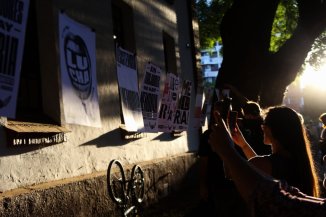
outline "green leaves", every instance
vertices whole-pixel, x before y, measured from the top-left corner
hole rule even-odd
[[[201,48],[205,49],[206,48],[210,48],[214,46],[216,41],[221,41],[220,32],[220,24],[224,15],[226,11],[230,6],[234,0],[212,0],[209,5],[206,0],[197,0],[196,3],[196,7],[197,15],[199,23],[200,40]]]
[[[274,53],[278,51],[281,46],[291,37],[293,32],[297,26],[298,16],[299,13],[298,10],[297,4],[295,0],[282,0],[278,6],[275,16],[274,20],[271,34],[270,51]]]

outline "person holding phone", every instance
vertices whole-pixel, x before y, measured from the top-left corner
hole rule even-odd
[[[202,133],[200,137],[199,149],[197,154],[199,158],[199,205],[189,213],[186,217],[198,216],[213,217],[217,216],[224,217],[236,217],[238,216],[245,217],[244,212],[246,208],[243,200],[240,196],[231,180],[226,177],[224,165],[221,159],[212,149],[208,141],[208,139],[212,131],[212,127],[216,124],[215,120],[213,116],[213,111],[219,111],[227,121],[228,112],[230,108],[230,101],[219,100],[215,102],[212,109],[212,116],[207,130]]]
[[[287,181],[291,185],[297,187],[302,190],[305,194],[313,196],[319,196],[320,192],[317,175],[311,152],[310,144],[303,122],[303,117],[293,109],[285,106],[275,106],[268,109],[261,127],[262,127],[264,134],[264,143],[271,145],[272,153],[269,155],[262,156],[257,154],[246,140],[238,126],[231,132],[233,141],[236,145],[240,147],[250,163],[265,173],[277,179],[282,179]]]
[[[230,168],[232,178],[239,192],[250,208],[252,216],[277,217],[308,217],[312,216],[317,217],[322,217],[326,216],[326,200],[319,198],[309,196],[301,192],[300,190],[289,185],[285,182],[274,178],[259,170],[249,162],[242,158],[234,148],[234,143],[232,139],[231,134],[228,130],[223,119],[219,116],[218,112],[215,113],[216,123],[212,128],[212,132],[209,138],[209,142],[212,148]]]
[[[239,124],[241,130],[246,140],[257,154],[258,155],[267,155],[271,154],[271,146],[269,145],[264,144],[264,134],[262,129],[261,126],[263,122],[262,111],[260,105],[256,102],[252,101],[248,101],[242,106],[241,110],[242,118]]]

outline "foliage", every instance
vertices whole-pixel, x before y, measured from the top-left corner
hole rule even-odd
[[[225,12],[229,8],[233,1],[231,0],[212,0],[209,5],[206,0],[196,0],[196,8],[199,25],[200,43],[202,49],[214,47],[216,41],[221,42],[220,31],[219,27]]]
[[[271,34],[270,51],[273,52],[277,52],[280,47],[290,38],[297,25],[298,15],[298,9],[297,4],[295,0],[282,0],[278,6],[274,19],[274,21]]]
[[[232,4],[234,0],[212,0],[209,5],[206,0],[197,0],[196,3],[197,14],[199,22],[200,34],[200,39],[201,49],[214,47],[216,41],[222,44],[220,33],[220,24],[225,13]],[[270,51],[274,53],[278,51],[281,46],[289,39],[297,26],[297,23],[299,16],[297,0],[281,0],[276,12],[271,33]],[[306,63],[310,64],[317,67],[324,63],[324,60],[326,56],[326,32],[317,38],[313,46]]]
[[[306,64],[310,64],[311,65],[317,70],[319,69],[317,68],[325,64],[326,64],[326,31],[324,31],[315,41],[309,54],[307,59]]]

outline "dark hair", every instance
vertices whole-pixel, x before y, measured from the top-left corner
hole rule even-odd
[[[253,101],[247,101],[243,107],[242,109],[243,111],[243,115],[247,115],[250,114],[248,115],[260,116],[261,112],[261,108],[260,108],[259,104]]]
[[[276,106],[268,109],[267,114],[265,118],[264,124],[270,128],[272,136],[276,139],[283,148],[290,153],[293,159],[297,169],[294,168],[298,178],[300,186],[296,186],[301,190],[307,194],[315,196],[319,196],[319,188],[318,181],[315,168],[312,157],[310,143],[307,136],[306,130],[303,124],[303,117],[294,110],[288,107],[284,106]]]
[[[323,113],[319,116],[319,120],[325,125],[326,125],[326,113]]]

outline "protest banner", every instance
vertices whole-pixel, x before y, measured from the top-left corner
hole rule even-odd
[[[144,131],[147,132],[156,132],[158,131],[157,126],[158,110],[160,93],[160,87],[161,69],[157,66],[151,63],[147,63],[145,69],[144,77],[141,92],[140,102],[141,102],[143,118],[144,122]]]
[[[29,0],[23,0],[19,1],[11,1],[1,4],[0,23],[0,116],[15,118],[16,116],[17,99],[20,79],[21,67],[22,63],[25,39],[26,23],[27,23],[29,4]]]
[[[59,15],[59,34],[60,56],[62,90],[63,106],[65,119],[66,123],[83,125],[95,127],[101,127],[101,122],[98,100],[96,71],[96,57],[95,32],[90,28],[77,22],[66,15],[62,11]]]

